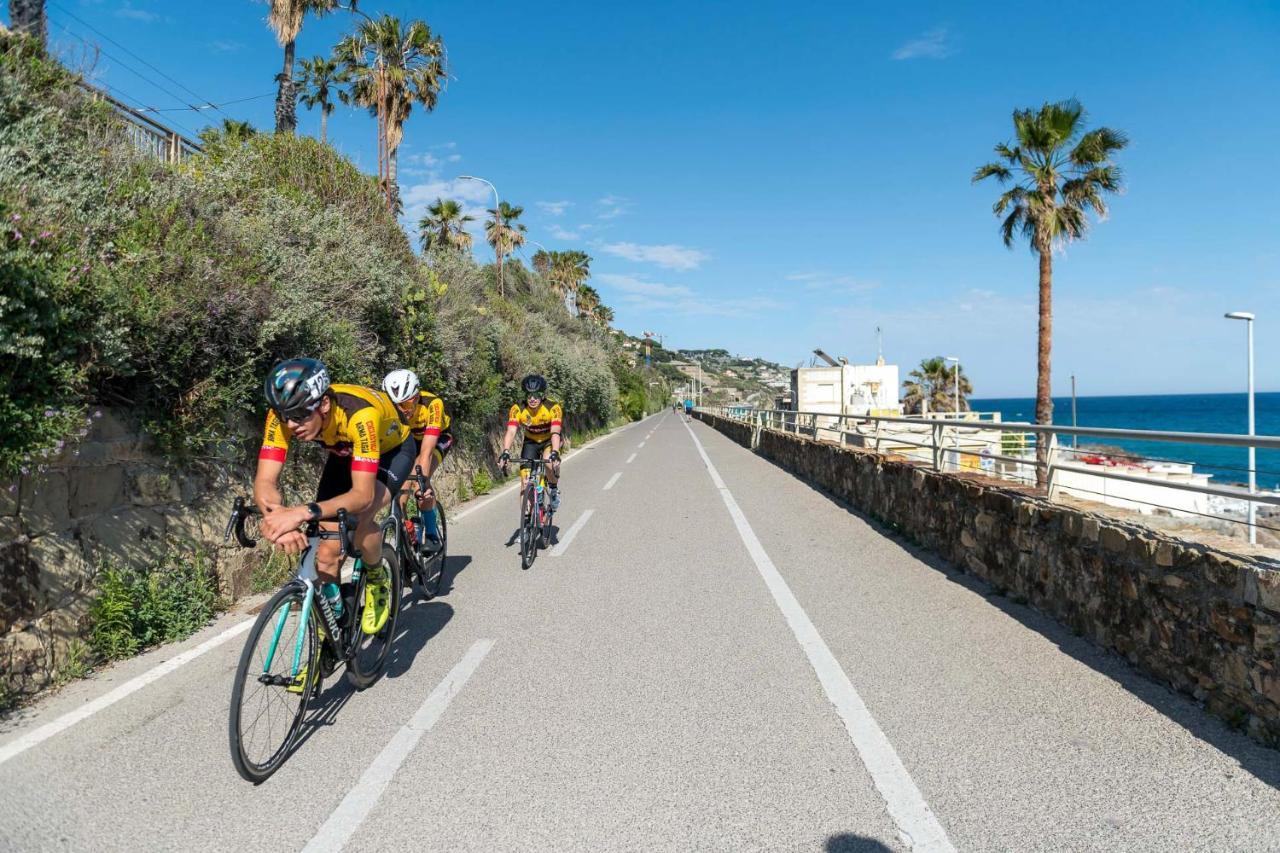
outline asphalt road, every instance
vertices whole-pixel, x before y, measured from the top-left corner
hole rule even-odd
[[[185,643],[158,649],[68,687],[0,725],[0,850],[952,850],[1280,850],[1280,754],[1258,746],[1029,609],[996,597],[705,426],[664,412],[576,451],[566,461],[558,546],[524,572],[507,540],[516,523],[516,497],[510,491],[454,509],[445,595],[406,607],[385,679],[357,694],[339,677],[326,681],[298,750],[274,777],[256,788],[238,778],[227,755],[226,712],[249,601]]]

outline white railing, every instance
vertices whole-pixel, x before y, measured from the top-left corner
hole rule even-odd
[[[1209,498],[1216,498],[1220,506],[1248,507],[1250,503],[1280,507],[1280,490],[1269,492],[1210,482],[1210,475],[1195,472],[1192,465],[1130,456],[1108,456],[1107,452],[1058,444],[1058,436],[1068,436],[1280,450],[1280,437],[1058,426],[969,418],[863,416],[712,405],[699,410],[752,425],[752,446],[758,445],[760,431],[768,429],[920,460],[938,471],[969,472],[1036,485],[1038,468],[1043,470],[1049,498],[1076,496],[1146,512],[1163,511],[1172,516],[1201,516],[1239,523],[1227,510],[1212,511]],[[1252,540],[1260,527],[1280,536],[1280,524],[1251,526]],[[1044,461],[1037,460],[1037,446],[1047,444]],[[1090,464],[1093,456],[1108,457],[1105,464]],[[1133,459],[1136,464],[1116,464],[1116,460]],[[1275,521],[1280,522],[1280,510],[1276,510]]]

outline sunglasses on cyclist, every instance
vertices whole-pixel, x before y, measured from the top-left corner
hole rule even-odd
[[[300,425],[306,422],[320,407],[320,401],[312,406],[295,409],[287,411],[276,410],[276,414],[281,420],[287,424],[296,424]]]

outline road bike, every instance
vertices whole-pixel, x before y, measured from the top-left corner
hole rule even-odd
[[[360,630],[366,580],[363,563],[352,539],[358,520],[344,511],[337,512],[337,530],[324,530],[316,520],[305,525],[308,545],[300,557],[296,574],[263,606],[249,633],[237,667],[232,694],[228,728],[232,760],[241,777],[258,785],[273,774],[289,756],[299,737],[310,702],[319,691],[322,680],[344,664],[348,681],[358,690],[365,690],[381,677],[394,635],[401,595],[401,579],[395,548],[383,545],[383,563],[390,579],[390,613],[384,626],[374,635]],[[343,614],[338,617],[324,595],[317,594],[320,584],[315,565],[316,546],[323,540],[339,540],[342,559],[355,558],[350,582],[342,584]],[[229,541],[232,535],[242,547],[251,548],[258,542],[245,531],[246,522],[261,515],[257,508],[236,497],[224,538]]]
[[[384,540],[390,541],[397,554],[404,579],[415,578],[424,599],[431,599],[439,593],[443,579],[447,556],[447,520],[442,500],[437,493],[435,503],[438,543],[432,543],[426,535],[425,512],[414,497],[414,511],[408,514],[398,499],[393,502],[391,512],[387,520],[383,522]],[[419,494],[427,489],[428,482],[419,465],[410,479],[417,481]]]
[[[540,458],[521,462],[522,470],[528,469],[528,475],[524,479],[521,486],[519,542],[522,568],[528,570],[536,558],[539,547],[549,547],[554,511],[551,506],[545,479],[546,460]]]

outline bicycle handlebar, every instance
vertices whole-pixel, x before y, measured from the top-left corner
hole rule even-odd
[[[341,555],[344,557],[354,549],[352,537],[358,525],[358,519],[352,516],[344,509],[340,509],[333,520],[338,522],[338,530],[326,530],[320,527],[319,521],[309,521],[306,527],[306,535],[310,538],[339,541]],[[254,548],[258,540],[249,537],[244,528],[247,519],[254,516],[261,516],[261,511],[257,507],[250,504],[242,497],[236,497],[233,503],[233,508],[224,535],[224,541],[229,541],[233,533],[238,543],[245,548]]]

